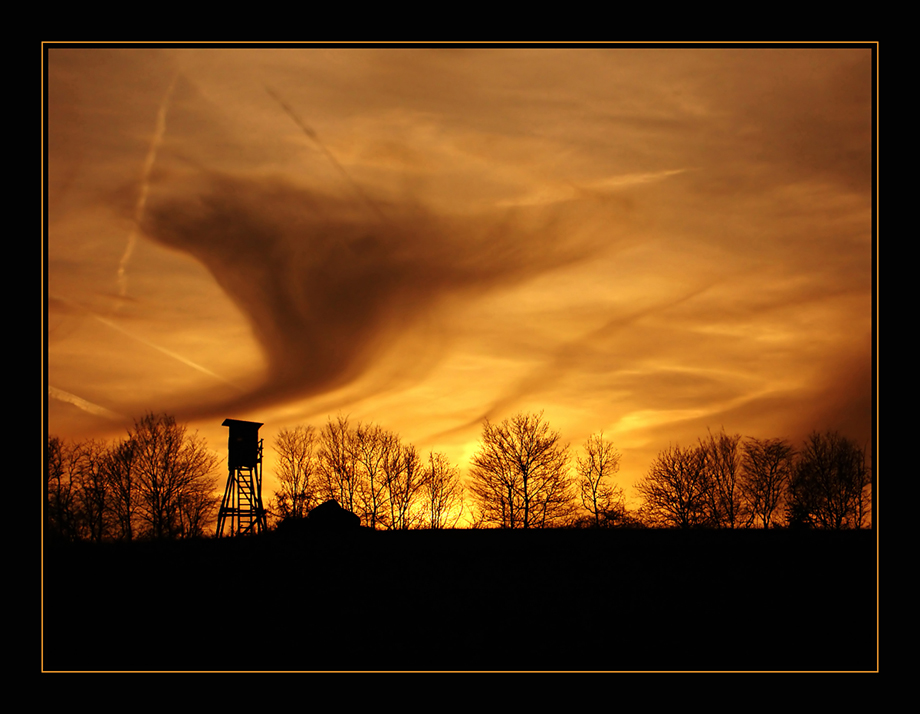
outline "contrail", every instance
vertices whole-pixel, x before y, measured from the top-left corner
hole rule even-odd
[[[127,277],[126,270],[137,241],[137,233],[142,222],[150,186],[150,177],[155,160],[158,148],[162,141],[166,128],[166,118],[170,100],[178,75],[172,79],[162,100],[158,112],[155,130],[145,160],[142,173],[140,194],[135,207],[134,224],[128,237],[126,247],[118,266],[117,277],[120,297],[125,297],[127,292]]]
[[[266,86],[266,90],[269,94],[283,109],[305,134],[317,145],[327,158],[343,176],[346,181],[366,204],[382,221],[386,222],[387,218],[380,208],[370,198],[319,139],[315,131],[303,122],[290,106],[286,103],[270,88]]]
[[[203,366],[178,354],[134,334],[126,330],[114,322],[95,314],[89,313],[99,322],[135,340],[200,372],[226,384],[241,392],[244,391],[231,382]]]
[[[48,388],[48,396],[54,399],[72,404],[86,412],[112,420],[117,421],[124,421],[126,417],[100,406],[87,401],[77,396],[49,385]]]
[[[57,296],[51,298],[75,307],[104,325],[128,337],[149,347],[225,384],[242,393],[244,390],[225,378],[187,358],[128,331],[115,322],[99,315],[65,298]]]

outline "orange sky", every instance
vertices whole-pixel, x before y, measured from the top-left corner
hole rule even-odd
[[[47,431],[65,438],[116,438],[146,410],[174,413],[225,457],[227,417],[262,422],[267,446],[281,427],[324,422],[339,412],[392,429],[423,451],[443,450],[465,470],[485,419],[539,410],[575,449],[593,432],[603,431],[623,453],[620,481],[627,489],[669,443],[692,444],[708,430],[799,440],[812,429],[837,429],[868,444],[872,425],[872,51],[859,49],[234,49],[50,49],[47,56]]]

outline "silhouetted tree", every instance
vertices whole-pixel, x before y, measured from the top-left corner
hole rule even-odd
[[[46,532],[50,537],[70,541],[77,540],[79,536],[72,475],[74,470],[72,458],[73,447],[57,437],[49,437],[46,447],[45,462],[45,512]]]
[[[700,441],[700,448],[706,455],[706,488],[709,513],[708,523],[714,527],[734,528],[742,525],[743,519],[742,511],[743,507],[740,484],[742,476],[742,454],[740,446],[742,437],[738,435],[727,435],[723,429],[718,435],[713,435],[710,430],[707,439]]]
[[[361,424],[351,425],[346,417],[339,416],[335,421],[330,420],[320,435],[318,467],[321,500],[334,499],[351,512],[358,514],[363,524],[370,528],[406,529],[417,526],[421,519],[420,505],[423,470],[421,462],[414,446],[402,443],[398,435],[375,424]]]
[[[486,419],[479,450],[473,458],[469,489],[478,508],[481,522],[508,528],[527,528],[560,525],[572,518],[576,507],[572,481],[568,468],[568,446],[561,443],[558,432],[552,431],[542,414],[526,414],[520,413],[495,425]]]
[[[317,462],[318,436],[313,426],[306,425],[282,429],[276,436],[274,446],[277,457],[277,464],[274,471],[279,487],[274,494],[272,502],[272,511],[280,518],[305,518],[311,509],[320,503],[317,493]]]
[[[108,457],[108,446],[103,442],[92,439],[75,444],[71,453],[71,481],[74,488],[73,493],[81,539],[100,542],[109,535],[109,528],[111,520],[110,507],[110,489],[106,473],[106,464]]]
[[[55,437],[49,438],[46,455],[46,525],[49,534],[69,540],[133,539],[139,535],[157,538],[194,536],[205,533],[220,501],[216,492],[217,481],[213,473],[218,460],[203,441],[192,435],[171,416],[149,414],[135,422],[126,439],[113,444],[92,440],[68,444]]]
[[[761,439],[749,438],[744,441],[743,447],[741,491],[747,517],[746,524],[750,525],[756,523],[765,529],[774,524],[774,514],[781,512],[793,471],[795,452],[792,446],[784,439]]]
[[[460,479],[460,470],[452,465],[444,454],[431,452],[424,473],[422,489],[423,498],[424,524],[427,528],[434,529],[450,528],[456,526],[463,512],[463,485]]]
[[[853,441],[836,432],[814,433],[807,439],[799,455],[789,488],[788,518],[790,525],[812,525],[829,529],[862,528],[870,509],[869,492],[871,482],[864,451]]]
[[[334,422],[331,418],[321,431],[319,442],[318,466],[320,501],[334,500],[347,511],[356,512],[359,483],[359,478],[353,432],[347,418],[339,415]]]
[[[645,476],[634,486],[644,500],[640,512],[641,517],[651,526],[687,528],[712,525],[706,450],[700,446],[685,448],[671,446],[656,457]]]
[[[135,527],[139,505],[139,496],[135,478],[134,457],[135,449],[134,444],[130,439],[114,444],[108,451],[104,467],[109,496],[109,506],[112,535],[117,540],[132,540],[135,535]]]
[[[391,460],[398,460],[400,448],[398,437],[375,424],[359,424],[348,435],[352,445],[351,451],[356,462],[355,467],[357,502],[358,512],[364,525],[374,529],[381,525],[385,525],[387,510],[387,470]]]
[[[155,538],[200,536],[216,511],[219,500],[216,494],[217,480],[214,474],[218,459],[196,435],[188,434],[185,426],[177,424],[174,417],[163,414],[149,414],[136,422],[129,435],[133,451],[133,469],[138,498],[137,514],[146,535]]]
[[[384,477],[386,488],[386,496],[389,508],[388,528],[402,530],[416,527],[421,523],[422,515],[420,504],[425,476],[423,465],[415,447],[409,444],[401,444],[397,438],[384,465]]]
[[[46,520],[49,535],[71,541],[82,540],[102,541],[107,535],[108,516],[107,509],[107,488],[102,465],[105,459],[106,447],[103,442],[92,440],[80,442],[66,443],[55,437],[50,437],[47,443],[46,456]]]
[[[583,507],[590,513],[595,526],[612,525],[619,520],[618,516],[625,511],[625,497],[622,488],[609,481],[619,470],[621,456],[614,446],[612,442],[606,441],[601,433],[589,437],[584,446],[584,453],[576,459],[576,471],[578,475],[578,489]]]

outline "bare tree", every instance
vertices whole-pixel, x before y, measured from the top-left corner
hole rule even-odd
[[[314,427],[307,425],[281,430],[276,437],[274,447],[278,459],[275,473],[279,486],[273,496],[272,509],[278,517],[305,517],[314,506],[318,505],[317,480],[318,436]]]
[[[715,527],[735,528],[742,525],[742,503],[740,483],[742,476],[741,434],[727,435],[723,429],[718,435],[713,435],[710,430],[707,440],[700,440],[700,449],[706,454],[707,495],[710,513],[710,524]]]
[[[358,497],[359,515],[366,526],[373,529],[386,524],[388,477],[387,469],[391,460],[398,457],[400,446],[398,437],[375,424],[359,424],[350,433],[353,456],[355,460],[357,484],[356,491]]]
[[[649,525],[686,528],[712,525],[708,485],[706,450],[700,447],[682,448],[678,446],[671,446],[658,454],[645,476],[634,486],[644,501],[639,513]]]
[[[774,524],[774,516],[781,511],[793,471],[795,453],[793,447],[784,439],[763,439],[747,438],[743,445],[741,493],[745,504],[746,524],[750,525],[756,523],[765,529]]]
[[[384,468],[387,501],[389,506],[389,529],[404,530],[419,526],[423,515],[420,509],[422,490],[425,485],[425,471],[420,457],[415,447],[410,444],[401,444],[397,438],[390,452]]]
[[[69,541],[77,540],[79,536],[78,520],[76,511],[77,507],[74,495],[75,489],[72,477],[74,472],[73,455],[73,446],[56,437],[49,437],[46,447],[45,462],[45,514],[47,534],[51,537]]]
[[[138,495],[138,516],[147,535],[156,538],[177,537],[201,535],[203,523],[207,523],[216,511],[219,500],[216,494],[217,480],[214,474],[218,459],[197,436],[188,434],[185,426],[177,424],[173,416],[149,414],[136,422],[129,435],[133,450],[133,463]]]
[[[105,476],[109,491],[109,507],[113,537],[119,540],[132,540],[135,535],[135,527],[139,505],[138,489],[135,482],[134,451],[134,443],[129,439],[115,444],[109,449],[104,466]]]
[[[107,536],[107,489],[102,466],[105,460],[106,448],[105,443],[93,440],[71,443],[64,442],[56,437],[50,437],[46,447],[46,522],[49,534],[69,541],[84,540],[100,541]]]
[[[552,431],[542,414],[526,414],[520,413],[495,425],[486,419],[479,450],[473,459],[469,489],[478,508],[483,522],[506,528],[526,528],[558,525],[572,518],[575,508],[573,484],[568,467],[568,446],[561,443],[558,432]]]
[[[870,508],[869,499],[871,480],[864,451],[853,441],[836,432],[814,433],[807,439],[799,456],[790,485],[789,517],[792,524],[809,524],[829,529],[860,528],[865,525],[866,516]]]
[[[96,542],[110,538],[130,540],[139,535],[157,538],[194,536],[203,534],[215,514],[218,502],[214,472],[218,460],[203,441],[192,435],[171,416],[149,414],[135,422],[126,439],[111,446],[95,439],[68,445],[56,438],[49,439],[46,457],[46,520],[49,533],[70,540],[84,539]]]
[[[583,507],[590,513],[596,527],[617,520],[617,515],[625,509],[625,497],[622,488],[610,481],[619,470],[621,456],[612,442],[606,441],[601,433],[589,437],[584,446],[584,453],[576,459],[576,471],[578,475],[578,489]]]
[[[319,440],[318,463],[319,487],[322,501],[335,499],[346,511],[357,512],[359,480],[353,430],[348,422],[348,418],[339,415],[334,422],[331,418],[321,431]]]
[[[349,424],[348,418],[339,416],[335,421],[330,420],[320,435],[318,467],[320,490],[324,500],[335,499],[342,507],[359,515],[363,524],[370,528],[406,529],[417,526],[421,518],[419,502],[423,478],[422,464],[414,446],[403,444],[398,435],[375,424]]]
[[[460,479],[460,470],[455,466],[451,465],[446,455],[442,453],[430,452],[427,466],[425,470],[422,489],[424,502],[424,523],[430,530],[455,527],[463,513],[463,485]]]
[[[105,467],[108,456],[108,446],[103,442],[91,439],[76,444],[71,453],[71,476],[82,539],[100,542],[109,535],[110,517],[109,509],[110,501],[110,490]]]

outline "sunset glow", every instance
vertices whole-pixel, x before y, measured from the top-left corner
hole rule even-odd
[[[266,501],[273,488],[271,443],[281,429],[307,423],[319,427],[338,414],[393,430],[422,453],[443,452],[466,473],[486,420],[539,411],[576,452],[591,434],[602,432],[622,454],[617,481],[629,495],[658,452],[672,444],[693,444],[710,429],[800,443],[810,431],[832,429],[873,448],[873,51],[870,47],[702,48],[471,48],[357,49],[53,48],[47,63],[46,413],[48,434],[67,439],[122,438],[130,422],[148,412],[173,414],[226,459],[225,417],[264,423]]]

